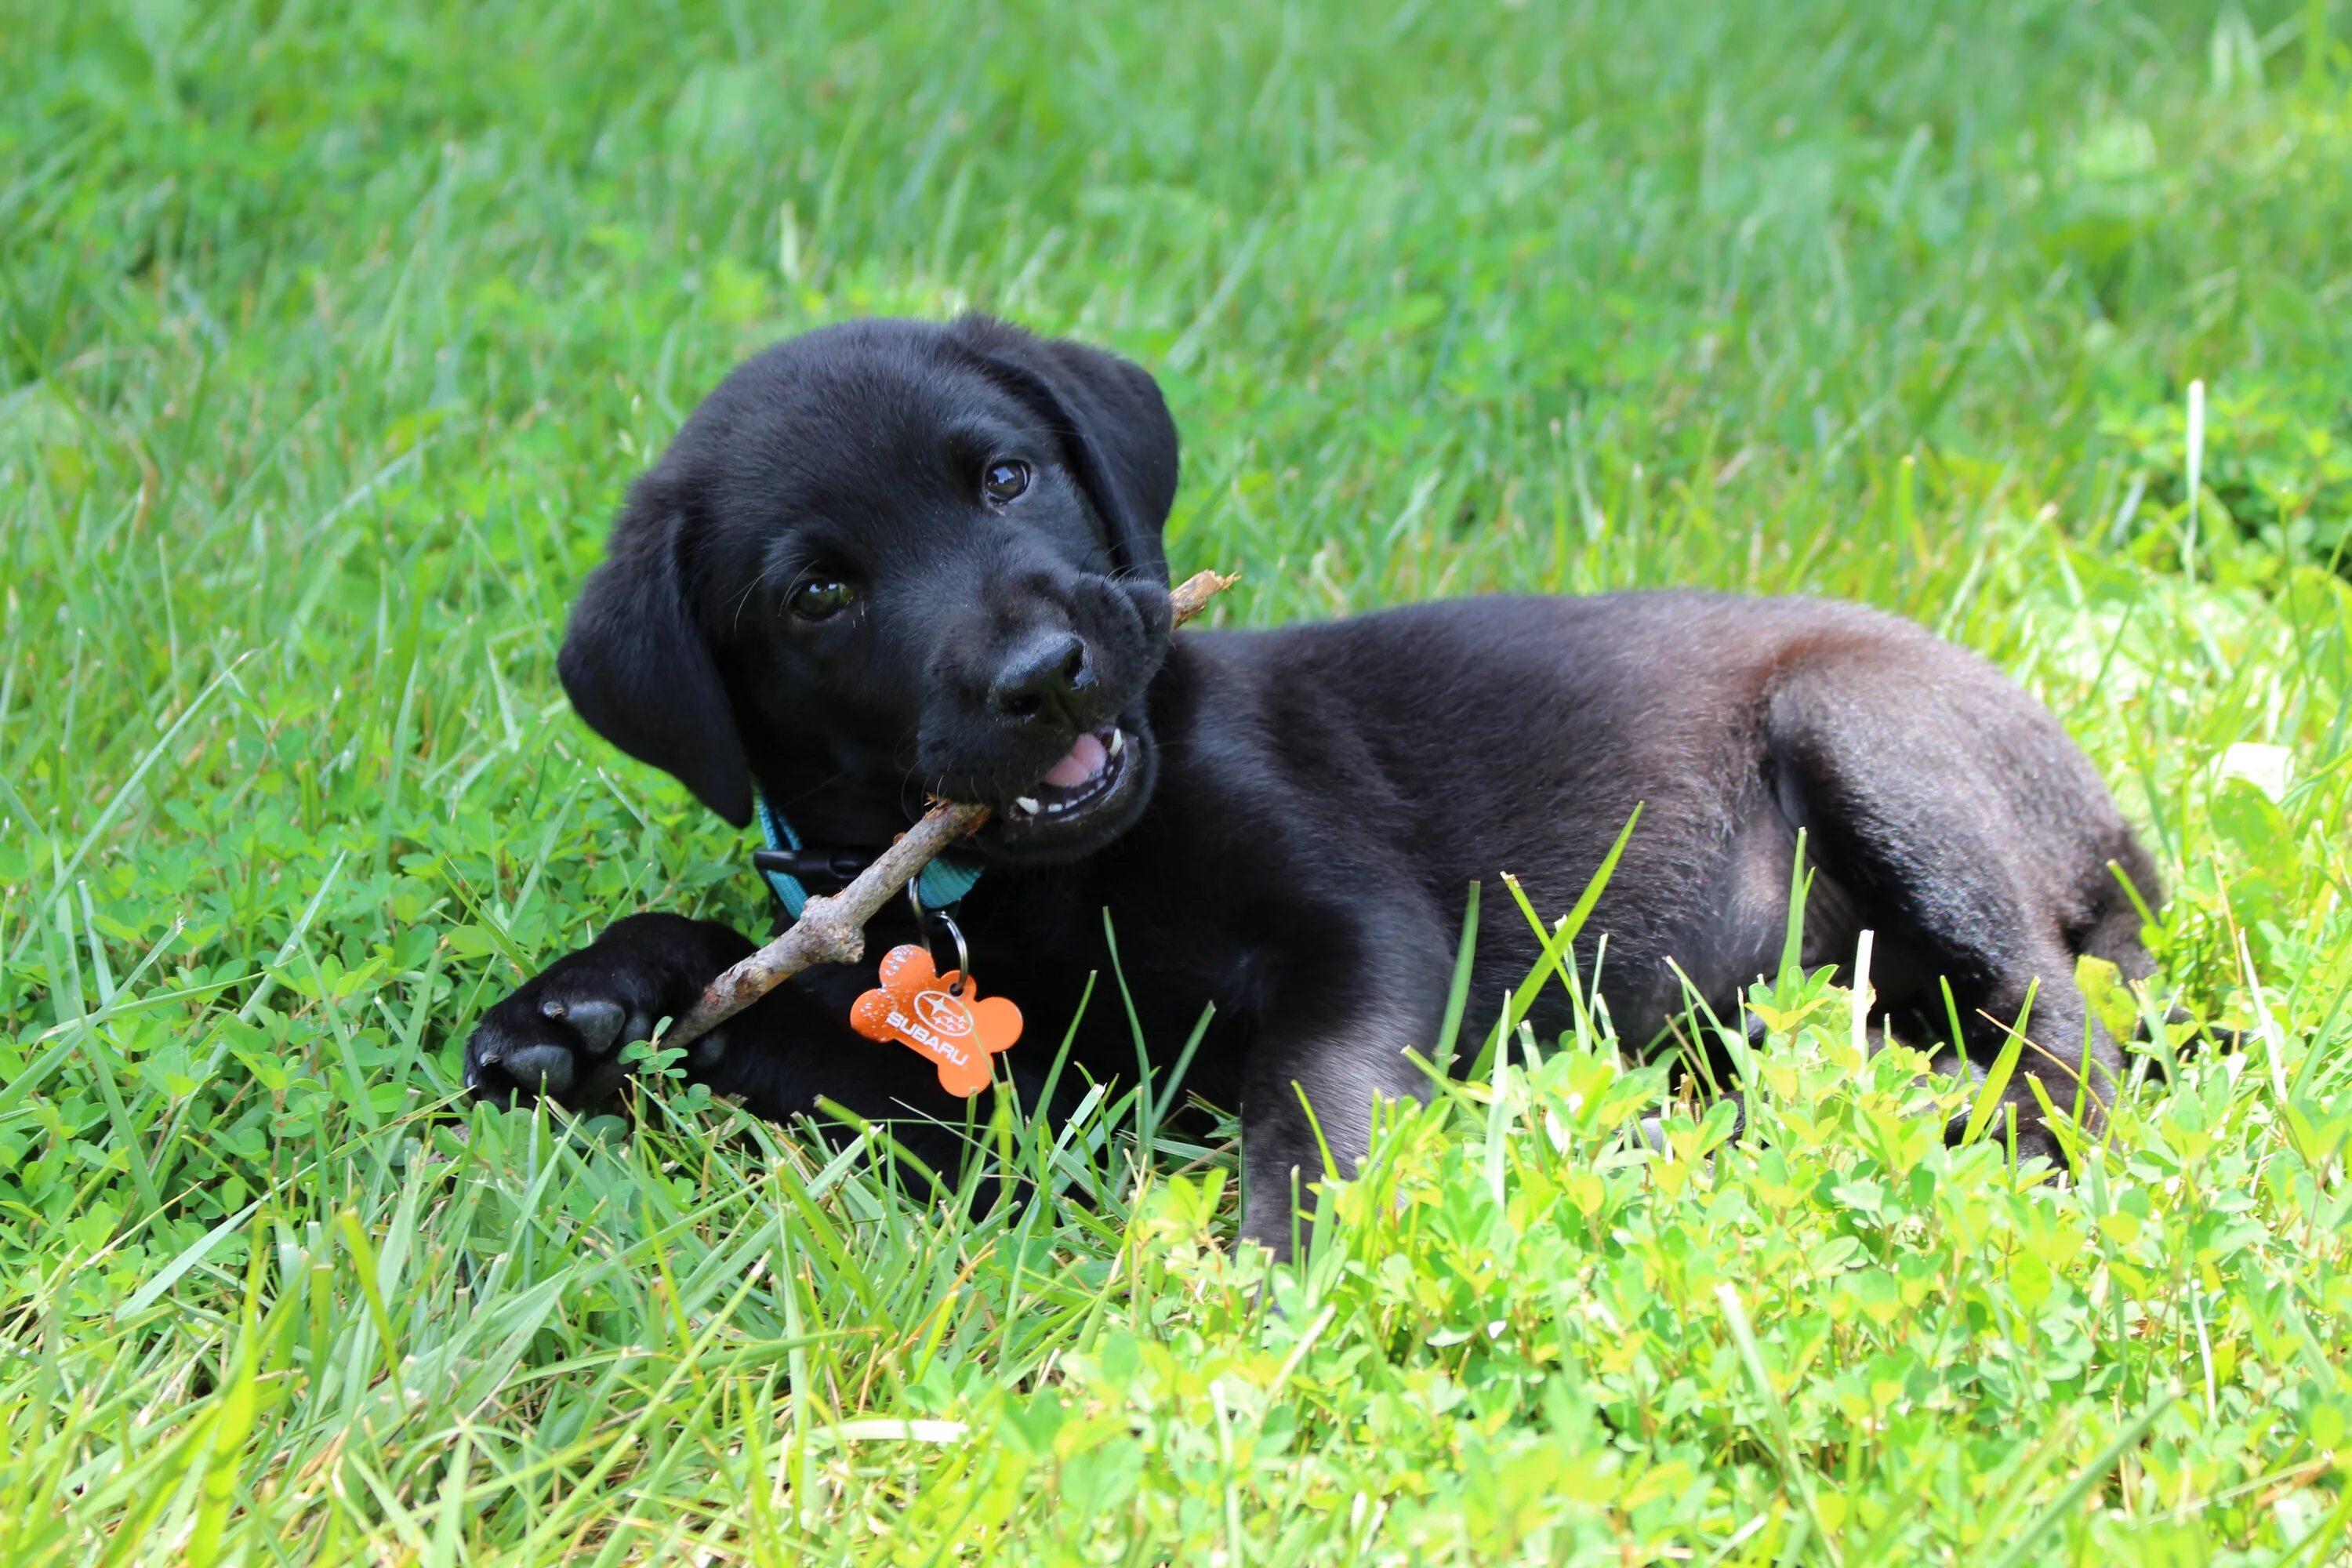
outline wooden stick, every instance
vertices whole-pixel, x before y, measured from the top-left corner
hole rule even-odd
[[[937,801],[921,819],[837,894],[809,899],[799,920],[770,943],[713,979],[693,1008],[661,1037],[663,1047],[683,1047],[748,1007],[793,975],[818,963],[856,962],[864,955],[864,926],[939,854],[987,821],[989,811],[984,805]],[[1239,578],[1203,570],[1171,592],[1171,626],[1181,626],[1201,614],[1213,598]]]

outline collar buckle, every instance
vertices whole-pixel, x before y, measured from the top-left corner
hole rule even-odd
[[[815,891],[833,892],[847,886],[866,867],[872,857],[849,848],[821,847],[798,847],[783,848],[759,848],[751,852],[751,863],[760,872],[787,876]]]
[[[753,802],[765,847],[752,851],[752,863],[792,921],[799,919],[812,892],[810,882],[820,884],[818,891],[835,891],[848,885],[880,850],[804,845],[793,828],[762,795],[755,792]],[[943,854],[922,868],[916,879],[922,901],[934,909],[953,907],[979,881],[982,868],[977,860]]]

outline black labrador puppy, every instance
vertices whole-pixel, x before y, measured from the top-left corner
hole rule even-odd
[[[2096,953],[2136,978],[2152,969],[2123,879],[2156,904],[2156,873],[2098,776],[2047,711],[1982,660],[1896,618],[1843,603],[1667,592],[1423,604],[1324,626],[1172,636],[1160,530],[1178,484],[1178,437],[1153,379],[1113,354],[971,317],[846,323],[781,343],[732,372],[635,488],[568,626],[560,674],[582,717],[618,747],[670,773],[731,824],[770,816],[787,870],[861,865],[940,796],[990,805],[992,818],[945,873],[979,986],[1022,1007],[1028,1037],[998,1061],[1032,1105],[1092,974],[1109,975],[1113,936],[1143,1040],[1171,1053],[1213,1004],[1187,1087],[1242,1115],[1244,1237],[1288,1251],[1298,1182],[1364,1153],[1374,1100],[1428,1091],[1409,1051],[1435,1048],[1470,883],[1515,871],[1540,908],[1563,910],[1582,891],[1638,803],[1641,820],[1579,946],[1585,974],[1607,935],[1600,993],[1626,1043],[1652,1043],[1688,1005],[1678,966],[1718,1018],[1738,1018],[1739,988],[1778,965],[1800,830],[1816,874],[1806,911],[1805,963],[1848,963],[1868,928],[1882,1016],[1898,1036],[1988,1065],[2032,991],[2026,1060],[2009,1089],[2024,1152],[2057,1152],[2026,1078],[2067,1108],[2112,1093],[2120,1055],[2074,984],[2076,956]],[[595,1103],[620,1085],[619,1054],[754,944],[725,924],[648,912],[621,920],[489,1010],[466,1048],[467,1079],[481,1096]],[[916,1155],[950,1168],[964,1112],[915,1051],[855,1035],[845,1021],[872,966],[809,972],[736,1018],[688,1059],[701,1080],[779,1120],[829,1098],[870,1119],[894,1119]],[[1471,996],[1491,1007],[1535,961],[1534,935],[1507,897],[1483,899]],[[1084,1009],[1072,1058],[1097,1079],[1138,1073],[1135,1028],[1114,992]],[[875,954],[919,932],[903,911],[869,932]],[[1569,1026],[1556,986],[1533,1016],[1545,1034]],[[1964,1038],[1950,1043],[1939,979],[1957,999]]]

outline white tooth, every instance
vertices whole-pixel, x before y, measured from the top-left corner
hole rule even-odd
[[[1016,798],[1014,803],[1015,810],[1024,815],[1035,816],[1040,812],[1040,804],[1036,799],[1024,796]]]
[[[1108,755],[1117,756],[1122,749],[1124,742],[1123,731],[1114,729],[1107,749]]]

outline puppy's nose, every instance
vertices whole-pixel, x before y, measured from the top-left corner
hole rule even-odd
[[[1073,632],[1039,632],[1016,647],[1002,666],[989,689],[989,703],[996,712],[1021,722],[1050,722],[1072,729],[1082,724],[1084,700],[1095,682],[1085,642]]]

